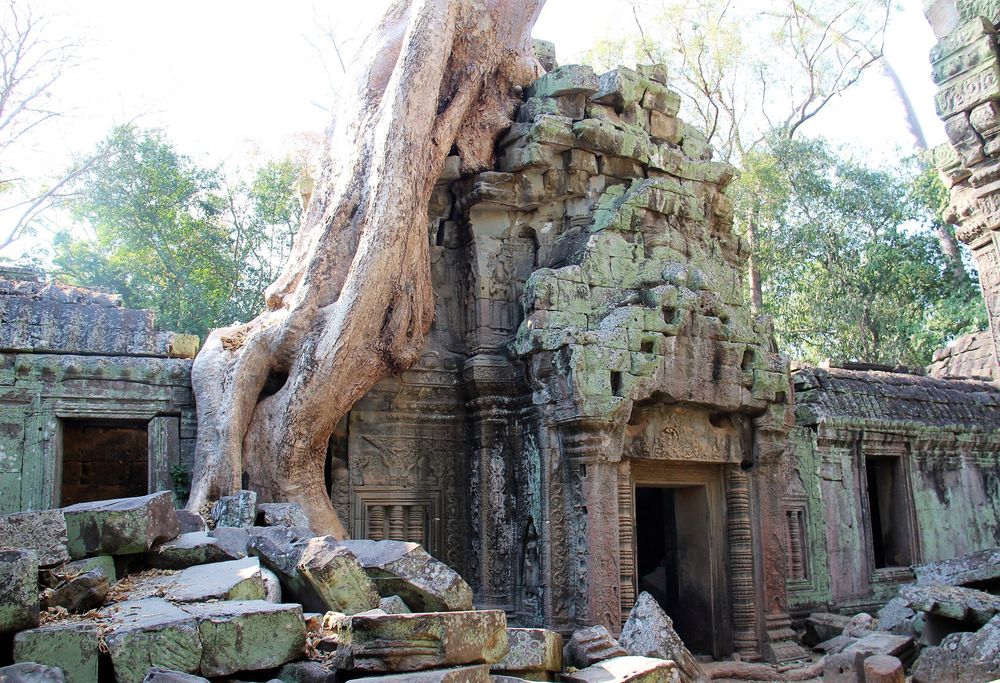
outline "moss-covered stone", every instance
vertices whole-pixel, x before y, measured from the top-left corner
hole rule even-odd
[[[97,623],[67,623],[26,630],[17,634],[14,641],[14,661],[19,662],[34,662],[63,669],[66,683],[98,683],[99,638]]]

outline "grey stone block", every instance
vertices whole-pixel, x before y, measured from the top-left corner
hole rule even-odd
[[[173,493],[166,491],[145,496],[81,503],[62,509],[66,519],[70,555],[75,559],[102,554],[116,555],[146,552],[155,544],[175,538],[179,533],[179,526],[173,502]]]
[[[196,673],[200,666],[202,651],[197,622],[194,617],[159,597],[121,602],[110,606],[101,611],[106,626],[105,639],[117,683],[141,683],[150,667],[158,666],[184,673]]]
[[[35,551],[40,566],[45,567],[57,565],[70,559],[67,543],[67,531],[65,518],[61,510],[45,510],[24,512],[0,516],[0,550],[30,549]]]
[[[0,551],[0,633],[9,633],[37,626],[39,619],[38,570],[38,561],[34,551],[27,550]]]
[[[63,671],[67,683],[98,683],[99,638],[97,623],[66,623],[22,631],[15,636],[13,653],[15,662],[33,662],[59,668]]]

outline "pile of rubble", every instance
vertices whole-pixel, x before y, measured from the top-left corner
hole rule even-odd
[[[982,682],[1000,679],[1000,547],[952,559],[913,567],[917,582],[901,586],[898,594],[881,609],[876,617],[863,613],[851,617],[825,613],[811,614],[806,623],[805,642],[826,655],[823,680],[832,683],[878,683],[904,680],[904,670],[911,674],[913,683],[936,683],[941,681]],[[893,660],[891,678],[884,674],[887,658]],[[873,657],[878,671],[871,673]]]
[[[649,595],[641,597],[618,643],[602,626],[578,632],[564,645],[561,635],[544,629],[508,628],[503,610],[474,610],[471,589],[457,573],[425,552],[419,545],[400,541],[343,541],[312,535],[296,505],[257,504],[255,494],[243,490],[216,503],[208,523],[198,514],[175,510],[172,493],[79,504],[60,509],[0,516],[0,681],[175,683],[206,680],[279,680],[291,683],[322,683],[363,677],[372,683],[385,681],[462,682],[524,680],[682,682],[707,678],[673,631],[671,622]]]

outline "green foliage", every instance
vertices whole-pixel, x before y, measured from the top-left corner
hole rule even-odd
[[[186,501],[190,493],[191,476],[187,469],[182,465],[177,464],[170,467],[170,475],[172,482],[172,489],[176,500],[181,504]]]
[[[732,189],[739,225],[756,225],[758,266],[763,281],[764,311],[774,317],[781,347],[794,356],[813,363],[827,356],[860,361],[925,365],[933,351],[957,335],[983,328],[986,318],[975,282],[963,272],[959,279],[939,246],[935,232],[941,192],[925,169],[910,164],[898,169],[873,169],[843,156],[822,139],[789,139],[778,134],[744,158],[744,171]]]
[[[82,239],[63,231],[54,240],[55,261],[65,279],[82,285],[102,287],[121,292],[126,305],[154,310],[158,327],[205,336],[211,328],[251,318],[263,307],[262,290],[273,278],[297,228],[300,215],[293,188],[296,172],[291,161],[268,162],[247,182],[231,182],[218,171],[199,168],[190,158],[180,155],[161,132],[122,125],[99,145],[97,161],[78,182],[79,197],[70,205],[75,219],[91,231],[92,238]]]

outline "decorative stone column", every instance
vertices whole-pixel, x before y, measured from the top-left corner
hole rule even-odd
[[[760,659],[760,653],[756,614],[757,604],[754,582],[753,532],[750,508],[750,491],[749,478],[739,465],[729,465],[727,473],[726,486],[729,558],[730,566],[729,578],[733,619],[733,645],[735,650],[743,658],[751,661]]]

